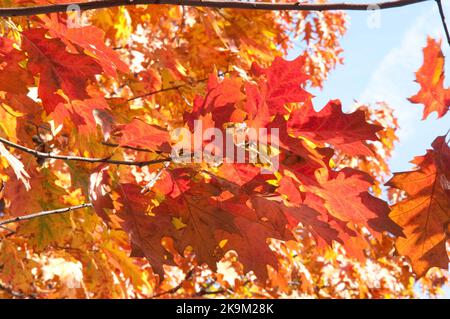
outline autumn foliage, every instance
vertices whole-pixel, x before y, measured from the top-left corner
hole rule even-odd
[[[344,12],[286,12],[199,8],[158,5],[136,5],[83,12],[82,19],[67,12],[2,19],[0,49],[0,297],[35,298],[263,297],[366,298],[415,297],[417,284],[428,294],[435,295],[447,280],[450,209],[450,150],[447,136],[438,136],[425,155],[414,158],[415,170],[391,174],[387,162],[393,151],[398,125],[391,108],[378,100],[372,105],[355,105],[353,112],[344,112],[340,100],[331,100],[325,105],[313,105],[312,88],[320,88],[331,70],[341,61],[340,39],[345,33],[347,20]],[[195,134],[195,122],[201,120],[204,130],[217,127],[225,138],[231,128],[235,148],[243,150],[247,160],[257,151],[258,162],[190,160],[214,139],[204,141],[190,154],[178,154],[188,161],[175,160],[172,148],[183,137],[173,133],[180,129]],[[450,107],[449,89],[444,87],[444,60],[439,41],[429,38],[424,53],[424,63],[415,76],[421,90],[408,100],[424,105],[424,119],[435,110],[443,118]],[[267,140],[255,151],[253,138],[245,134],[251,129],[268,131]],[[31,214],[83,205],[90,207],[19,220]],[[301,47],[301,54],[291,61],[284,58],[294,44]],[[43,0],[7,2],[9,6],[48,4]],[[261,156],[278,159],[277,170]],[[276,151],[269,143],[276,138],[279,142]]]

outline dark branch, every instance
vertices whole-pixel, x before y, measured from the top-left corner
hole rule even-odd
[[[448,44],[450,45],[450,35],[448,27],[446,23],[443,7],[441,1],[442,0],[436,0],[438,7],[441,19],[445,33]]]
[[[282,3],[260,2],[253,2],[235,1],[227,0],[223,1],[181,0],[95,0],[97,1],[63,4],[57,4],[51,5],[14,8],[0,8],[0,17],[25,16],[58,12],[66,12],[69,5],[77,5],[82,11],[104,8],[133,5],[158,4],[165,4],[181,6],[217,8],[229,8],[259,10],[288,11],[320,11],[343,10],[365,10],[374,8],[385,9],[401,7],[430,0],[406,0],[384,1],[376,3],[361,3],[357,4],[345,3]]]
[[[40,212],[13,218],[2,221],[0,221],[0,226],[1,226],[12,223],[28,220],[44,216],[65,213],[85,208],[92,207],[92,203],[87,203],[79,205],[65,208],[55,210],[45,211]]]
[[[137,166],[141,167],[143,166],[166,162],[172,161],[170,157],[146,161],[135,161],[119,160],[115,160],[108,158],[93,158],[76,156],[58,155],[57,154],[40,152],[12,142],[0,137],[0,142],[6,145],[24,152],[32,155],[38,158],[45,158],[61,160],[69,161],[73,161],[93,163],[106,163],[110,164],[119,165]]]

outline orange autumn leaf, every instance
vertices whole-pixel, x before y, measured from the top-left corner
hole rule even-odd
[[[317,143],[330,143],[347,154],[352,155],[367,155],[369,156],[373,154],[365,142],[367,140],[378,140],[376,133],[382,129],[382,126],[366,123],[365,114],[361,109],[349,114],[343,113],[340,100],[332,100],[322,109],[317,113],[311,105],[306,105],[292,112],[288,124],[295,136],[303,136]]]
[[[46,19],[46,16],[41,18],[46,22],[50,35],[57,37],[65,42],[77,45],[81,47],[88,52],[95,56],[102,68],[104,72],[110,76],[117,76],[117,71],[125,72],[129,71],[127,65],[122,61],[117,53],[105,44],[104,39],[104,32],[100,29],[94,26],[78,27],[76,28],[72,27],[68,27],[64,24],[50,19]]]
[[[33,75],[40,75],[38,93],[43,102],[45,108],[48,113],[53,112],[59,103],[65,103],[64,98],[57,91],[62,90],[67,97],[71,99],[83,99],[88,98],[86,87],[88,81],[94,79],[96,74],[101,73],[101,69],[98,63],[92,58],[86,55],[70,53],[66,51],[66,47],[63,42],[57,39],[52,39],[46,38],[47,30],[40,28],[25,31],[23,40],[24,48],[28,55],[28,66]]]
[[[27,93],[27,85],[32,84],[32,77],[28,74],[24,68],[20,67],[19,63],[25,59],[25,55],[14,47],[14,41],[7,38],[0,38],[0,56],[1,60],[0,67],[0,90],[3,91],[13,93]]]
[[[399,253],[410,258],[413,268],[419,276],[423,276],[432,267],[447,268],[449,261],[446,248],[446,242],[449,238],[450,208],[450,148],[442,135],[432,143],[432,148],[423,156],[416,157],[412,162],[417,166],[417,170],[409,172],[395,173],[392,179],[386,185],[405,191],[407,197],[392,207],[391,218],[403,228],[406,237],[399,237],[396,241],[396,246]]]
[[[423,50],[423,64],[416,73],[416,81],[420,86],[420,91],[415,95],[409,98],[410,102],[424,105],[423,115],[422,119],[426,119],[432,112],[437,112],[439,118],[443,117],[447,112],[450,107],[450,88],[444,88],[444,65],[445,59],[441,49],[441,41],[437,41],[430,37],[427,39],[427,45]]]
[[[397,122],[392,112],[369,105],[345,114],[339,100],[332,100],[319,112],[310,91],[318,95],[330,72],[342,61],[341,39],[348,23],[344,12],[242,10],[172,5],[131,5],[78,12],[63,12],[3,18],[0,28],[0,137],[11,142],[0,148],[0,224],[0,264],[0,298],[372,298],[415,297],[419,283],[433,297],[446,282],[446,273],[432,269],[418,282],[406,256],[393,245],[409,233],[410,226],[392,216],[379,186],[390,172],[388,164],[396,139]],[[223,140],[244,153],[245,163],[218,159],[208,154],[195,162],[177,161],[169,156],[178,129],[187,129],[179,137],[194,133],[194,120],[202,122],[201,134],[216,128],[214,135],[197,144],[183,139],[183,146],[195,145],[195,153]],[[448,157],[435,155],[436,171],[448,172]],[[50,5],[47,0],[27,0],[26,6]],[[441,249],[433,262],[444,265],[446,259]],[[448,173],[438,181],[447,194]],[[10,0],[6,7],[22,6],[24,1]],[[298,56],[287,59],[294,47]],[[250,132],[266,132],[256,138]],[[231,154],[214,150],[214,155]]]
[[[124,145],[134,147],[146,148],[153,151],[158,150],[167,152],[170,151],[170,139],[169,132],[155,125],[148,124],[141,119],[135,118],[130,123],[126,124],[117,125],[115,135],[119,137],[119,141],[120,145]]]

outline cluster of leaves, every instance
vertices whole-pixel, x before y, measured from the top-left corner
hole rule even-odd
[[[341,60],[338,40],[345,30],[345,15],[338,12],[275,12],[159,6],[131,6],[92,11],[84,15],[86,26],[74,26],[67,14],[52,14],[5,20],[0,45],[0,137],[42,155],[0,145],[0,214],[8,218],[90,202],[94,207],[63,214],[48,215],[0,228],[0,295],[12,297],[116,297],[183,296],[278,297],[289,296],[334,297],[411,297],[416,276],[425,276],[424,289],[434,295],[447,278],[444,272],[426,270],[434,266],[446,268],[448,263],[446,247],[449,216],[450,150],[444,136],[437,138],[426,155],[415,159],[418,171],[395,174],[388,186],[405,191],[406,196],[391,209],[380,197],[382,183],[390,173],[387,161],[392,151],[398,125],[389,108],[380,102],[378,109],[360,105],[353,113],[344,113],[339,100],[333,100],[316,112],[308,88],[321,85],[330,70]],[[254,164],[201,161],[183,164],[169,158],[176,128],[192,131],[194,120],[202,120],[203,128],[234,129],[232,139],[246,141],[234,147],[243,148],[247,157],[252,156],[254,140],[246,134],[249,129],[268,129],[279,128],[279,149],[276,153],[268,144],[258,149],[259,162]],[[417,76],[422,91],[410,101],[425,104],[428,113],[436,109],[442,117],[449,107],[443,87],[443,57],[436,42],[431,41],[425,51],[426,59]],[[296,41],[304,45],[301,56],[289,62],[281,58]],[[279,170],[271,172],[262,155],[279,158]],[[61,160],[43,157],[42,154],[68,154]],[[125,161],[136,165],[117,165],[111,161]],[[101,159],[97,161],[78,161],[79,157]]]

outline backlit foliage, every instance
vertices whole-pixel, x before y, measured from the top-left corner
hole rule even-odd
[[[344,113],[339,99],[314,109],[309,88],[321,86],[335,66],[342,62],[340,40],[346,29],[347,19],[343,12],[278,12],[155,5],[137,5],[84,12],[81,17],[63,13],[2,19],[0,43],[0,138],[40,152],[104,159],[136,161],[162,161],[156,164],[139,166],[51,159],[28,154],[0,142],[0,216],[4,219],[91,202],[94,207],[41,217],[0,227],[0,298],[48,298],[251,297],[376,298],[415,297],[418,285],[433,297],[447,281],[447,273],[435,267],[447,268],[450,200],[450,155],[446,137],[438,137],[424,156],[415,158],[416,171],[395,174],[387,185],[396,205],[390,208],[383,198],[384,183],[392,175],[388,165],[397,137],[398,125],[390,107],[381,102],[366,106],[358,105],[352,113]],[[231,128],[280,128],[279,171],[261,174],[267,163],[178,163],[167,160],[176,127],[193,131],[193,120],[202,120],[204,127]],[[449,106],[442,87],[444,58],[435,39],[428,42],[425,63],[416,76],[422,90],[410,102],[425,104],[425,116],[435,110],[443,117]],[[49,4],[43,0],[1,2],[1,6]],[[294,46],[301,54],[289,62],[284,57]],[[430,101],[430,91],[439,90],[438,101]]]

